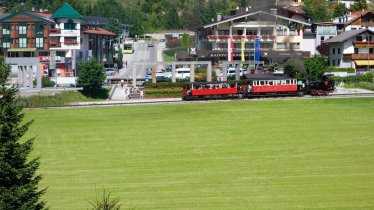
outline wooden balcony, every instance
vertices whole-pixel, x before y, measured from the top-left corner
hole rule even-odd
[[[369,59],[370,60],[374,59],[374,54],[366,53],[362,53],[360,54],[350,54],[352,55],[352,59],[355,60],[365,60]]]
[[[343,60],[347,61],[356,60],[373,60],[374,58],[374,54],[362,53],[360,54],[343,54]]]
[[[361,26],[368,27],[373,27],[374,26],[374,22],[361,22]]]
[[[57,42],[51,42],[50,45],[51,48],[56,48],[61,47],[61,43]]]
[[[65,39],[64,42],[65,45],[74,45],[78,44],[77,39]]]
[[[61,34],[61,29],[50,29],[49,32],[51,34]]]
[[[233,36],[227,35],[209,35],[206,37],[210,40],[208,41],[226,40],[230,38],[234,40],[241,40],[243,38],[250,40],[253,40],[257,38],[268,40],[272,40],[276,37],[275,36],[269,35],[264,35],[260,36],[254,35],[231,35]]]
[[[354,41],[353,44],[354,47],[374,47],[374,42],[372,41]]]

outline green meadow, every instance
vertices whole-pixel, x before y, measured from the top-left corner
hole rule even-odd
[[[39,187],[48,187],[47,192],[44,198],[51,209],[76,210],[88,209],[98,194],[102,195],[103,189],[110,191],[113,198],[119,197],[124,208],[147,209],[269,209],[374,209],[374,98],[348,99],[269,100],[130,106],[77,108],[71,109],[25,109],[26,120],[35,119],[25,137],[36,137],[34,147],[33,155],[41,157],[41,165],[38,171],[44,177]]]

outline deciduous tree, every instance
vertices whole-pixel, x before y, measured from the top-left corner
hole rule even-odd
[[[306,76],[308,80],[315,80],[322,76],[327,68],[327,62],[325,57],[320,55],[315,55],[311,58],[308,58],[304,60],[304,64],[306,72]]]
[[[83,63],[79,66],[78,84],[83,87],[83,90],[87,93],[89,97],[94,96],[97,91],[97,90],[102,89],[101,88],[105,81],[104,69],[103,65],[99,63],[96,60],[92,59]]]
[[[39,158],[27,159],[33,147],[33,139],[20,140],[27,131],[33,121],[23,122],[24,113],[22,113],[22,107],[16,100],[18,89],[7,83],[10,71],[10,67],[4,63],[4,58],[0,56],[0,209],[29,210],[36,210],[43,209],[45,205],[45,201],[40,201],[40,197],[45,193],[45,189],[39,190],[38,185],[41,179],[41,175],[35,175],[40,163]]]

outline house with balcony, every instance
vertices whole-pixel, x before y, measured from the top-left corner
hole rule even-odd
[[[43,11],[21,11],[9,14],[0,15],[0,54],[5,55],[7,63],[11,65],[12,69],[12,76],[19,79],[15,82],[24,87],[32,87],[32,80],[39,77],[35,75],[43,76],[58,77],[75,77],[77,72],[77,63],[84,62],[86,52],[91,51],[90,56],[104,64],[113,63],[113,56],[112,52],[115,34],[96,26],[97,27],[88,27],[88,25],[95,23],[101,26],[107,22],[100,17],[92,18],[93,17],[84,18],[76,11],[69,4],[65,3],[53,14]]]
[[[44,56],[49,49],[49,36],[50,28],[53,22],[45,16],[37,12],[31,11],[20,11],[8,15],[0,19],[0,42],[2,53],[6,58],[6,62],[11,65],[13,75],[18,76],[18,83],[22,86],[32,86],[32,79],[35,75],[40,73],[39,56]]]
[[[347,68],[349,67],[354,68],[357,70],[366,70],[374,68],[374,32],[368,29],[360,29],[354,30],[346,31],[324,42],[329,45],[329,62],[330,66],[335,66],[339,68]]]
[[[260,8],[248,9],[244,12],[232,16],[226,17],[218,14],[215,22],[208,24],[196,29],[196,36],[197,56],[199,60],[209,60],[214,61],[227,60],[229,42],[232,42],[232,48],[234,60],[241,60],[241,52],[244,46],[244,54],[245,60],[249,61],[254,60],[255,42],[256,38],[260,40],[261,61],[274,61],[282,63],[291,57],[309,57],[311,53],[309,49],[315,49],[314,40],[313,36],[304,36],[304,31],[310,31],[311,24],[307,22],[305,16],[287,8],[277,7],[264,7]]]

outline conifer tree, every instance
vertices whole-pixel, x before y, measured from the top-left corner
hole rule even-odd
[[[0,209],[13,210],[38,210],[44,208],[45,202],[40,200],[40,196],[45,193],[45,189],[39,190],[38,185],[41,179],[41,175],[36,175],[36,171],[39,166],[39,158],[28,160],[28,156],[32,149],[34,139],[21,140],[22,136],[26,133],[32,121],[24,123],[23,121],[24,113],[22,113],[22,106],[17,104],[17,95],[18,89],[7,82],[10,71],[10,67],[5,63],[4,58],[0,55]]]

